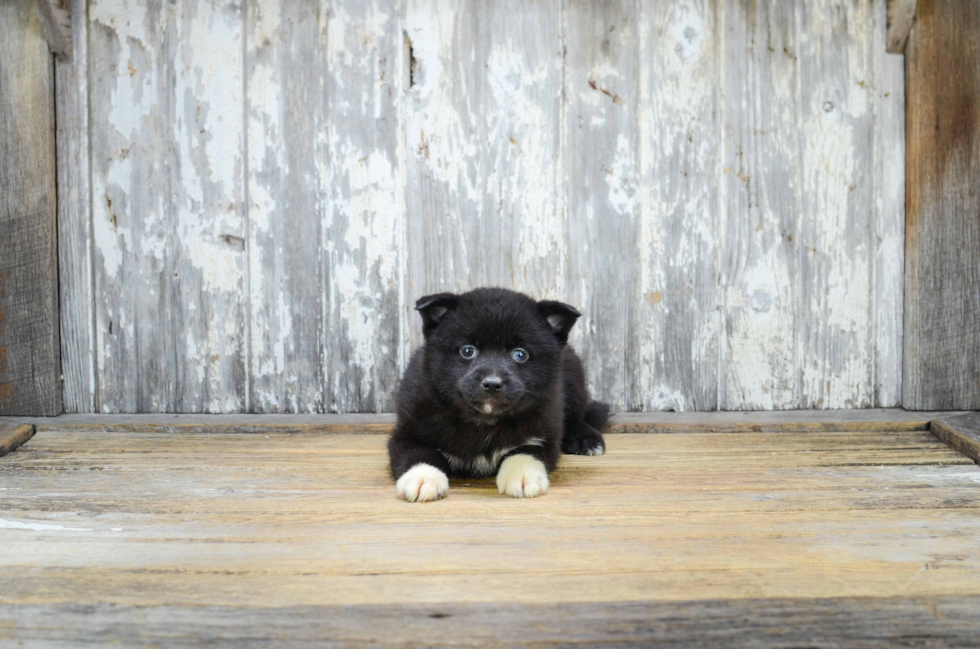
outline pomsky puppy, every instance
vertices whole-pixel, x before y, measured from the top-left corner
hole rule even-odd
[[[554,301],[535,301],[526,295],[499,288],[483,288],[460,294],[443,293],[420,298],[415,306],[422,318],[425,345],[414,353],[400,385],[396,399],[397,423],[389,441],[390,462],[398,496],[410,502],[433,501],[447,495],[448,476],[482,477],[496,474],[497,491],[516,497],[535,497],[548,491],[548,472],[555,469],[560,454],[601,455],[605,447],[600,431],[608,420],[609,406],[589,399],[582,363],[567,341],[569,332],[581,313],[569,305]]]

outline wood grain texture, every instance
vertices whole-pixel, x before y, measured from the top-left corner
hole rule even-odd
[[[953,449],[980,464],[980,413],[974,412],[952,417],[940,418],[931,422],[930,429],[934,435]]]
[[[912,28],[915,16],[916,0],[887,0],[887,30],[886,51],[891,54],[900,54],[904,53],[908,38]]]
[[[962,412],[909,412],[898,409],[852,409],[833,411],[757,411],[700,413],[688,412],[615,413],[604,431],[608,433],[785,432],[883,431],[927,431],[932,421],[967,414]],[[34,424],[39,431],[138,432],[259,433],[269,430],[298,433],[388,434],[396,421],[394,414],[337,414],[201,415],[143,415],[67,414],[56,417],[0,418],[0,422]]]
[[[63,431],[42,429],[29,444],[0,463],[0,541],[6,551],[0,559],[0,637],[57,637],[62,633],[103,634],[104,641],[123,636],[136,606],[153,620],[169,609],[176,638],[236,637],[235,617],[261,637],[274,631],[282,642],[298,633],[291,616],[324,612],[326,625],[344,610],[348,634],[374,634],[384,627],[378,615],[401,620],[415,633],[407,615],[461,622],[473,611],[484,610],[506,628],[516,606],[543,607],[537,633],[551,633],[552,605],[592,611],[595,633],[621,622],[620,633],[645,633],[620,616],[640,606],[664,633],[663,611],[684,615],[714,610],[726,622],[737,609],[750,630],[782,618],[792,626],[830,634],[841,628],[889,639],[899,624],[887,611],[919,615],[911,602],[932,602],[950,614],[949,627],[965,633],[961,616],[980,593],[980,555],[973,540],[980,529],[979,469],[924,430],[785,434],[608,435],[608,453],[601,457],[563,457],[547,496],[527,501],[500,497],[489,480],[453,480],[447,499],[424,506],[395,499],[382,436],[365,435],[215,434]],[[676,619],[670,625],[703,640],[725,630],[699,618],[700,630]],[[270,608],[278,608],[285,622],[271,630]],[[857,624],[860,616],[878,621],[874,632]],[[48,625],[39,627],[41,611],[49,611]],[[160,634],[154,621],[141,629]],[[566,620],[562,628],[573,631],[578,623]],[[530,621],[517,616],[514,628]]]
[[[718,284],[718,236],[722,223],[718,213],[721,127],[718,117],[722,94],[720,4],[712,0],[685,1],[645,4],[640,25],[639,117],[640,217],[636,289],[627,294],[632,334],[625,361],[630,388],[628,405],[630,410],[713,410],[719,407],[718,382],[720,315],[720,294]]]
[[[176,354],[173,412],[233,412],[246,410],[245,264],[244,169],[243,7],[242,0],[191,0],[169,3],[171,30],[167,43],[169,62],[166,85],[160,91],[172,92],[170,109],[173,123],[167,138],[169,185],[168,209],[173,229],[174,277],[167,282],[173,293],[172,311],[169,315]]]
[[[720,211],[722,215],[720,281],[723,291],[724,346],[719,364],[719,404],[722,409],[784,409],[801,407],[800,360],[797,342],[801,322],[798,316],[800,283],[799,234],[802,209],[799,105],[800,101],[798,56],[800,49],[796,25],[799,2],[752,2],[748,3],[724,3],[721,72],[724,99],[720,110],[723,127]]]
[[[562,68],[559,1],[524,3],[511,1],[450,3],[433,0],[408,0],[405,25],[410,62],[408,91],[404,109],[408,261],[404,320],[410,343],[417,346],[422,336],[417,314],[412,311],[415,299],[430,292],[465,290],[483,285],[496,285],[532,293],[540,299],[564,299],[565,273],[565,230],[559,202],[561,140],[558,127],[561,121]]]
[[[640,67],[638,5],[633,2],[594,3],[587,0],[566,3],[563,7],[563,41],[564,69],[562,131],[563,190],[567,220],[565,291],[561,299],[576,306],[583,314],[572,331],[570,340],[589,369],[589,388],[596,399],[609,403],[616,410],[630,409],[632,391],[646,393],[631,380],[631,309],[623,306],[637,303],[634,274],[626,271],[636,267],[640,184],[639,149]]]
[[[915,25],[906,50],[907,90],[907,194],[905,292],[905,336],[903,406],[910,409],[947,408],[980,409],[980,254],[980,193],[976,192],[980,178],[980,65],[980,7],[973,3],[938,0],[923,0],[917,3]]]
[[[93,0],[88,17],[88,79],[64,78],[78,104],[65,107],[65,148],[62,275],[66,338],[65,393],[72,411],[317,413],[391,410],[397,378],[422,335],[413,302],[426,293],[495,284],[574,303],[584,314],[571,339],[585,359],[592,392],[619,410],[781,409],[895,406],[902,389],[903,91],[900,60],[884,57],[886,1],[844,3],[671,1],[666,3],[517,2],[217,0],[204,3]],[[91,192],[90,233],[82,216],[84,192]],[[87,114],[92,168],[86,173],[84,131]],[[91,112],[80,114],[90,88]]]
[[[76,18],[72,23],[74,47],[72,61],[55,61],[55,102],[57,131],[58,255],[59,267],[61,363],[64,407],[66,412],[83,413],[96,412],[99,376],[95,358],[95,295],[92,257],[94,242],[92,226],[89,126],[88,40],[87,3],[83,0],[73,0],[72,13]]]
[[[72,3],[76,0],[36,0],[37,13],[41,23],[43,32],[52,53],[56,54],[62,60],[70,62],[73,58],[73,34]]]
[[[399,1],[386,0],[369,3],[351,0],[328,3],[329,21],[320,74],[325,77],[321,100],[326,120],[317,135],[318,166],[325,169],[318,191],[323,198],[323,239],[320,243],[321,274],[328,286],[323,305],[322,363],[324,396],[322,410],[333,412],[384,412],[394,410],[393,396],[402,366],[399,361],[405,245],[404,168],[400,104],[405,88],[405,64]]]
[[[318,4],[301,0],[283,2],[272,0],[247,3],[246,69],[248,229],[245,245],[249,258],[249,410],[255,412],[318,412],[323,411],[325,279],[322,275],[321,248],[324,241],[320,193],[330,190],[320,185],[324,160],[318,156],[319,141],[328,132],[323,98],[324,76],[321,65],[328,18]]]
[[[121,0],[93,0],[89,5],[89,96],[91,183],[97,385],[96,410],[104,412],[173,412],[176,407],[176,344],[173,319],[176,266],[176,251],[171,191],[169,134],[174,123],[172,84],[172,53],[168,48],[171,25],[169,5],[132,3]]]
[[[91,118],[93,233],[96,248],[97,358],[100,377],[98,407],[101,411],[196,412],[244,410],[244,367],[242,167],[242,5],[233,2],[145,5],[107,0],[89,6],[92,69]]]
[[[455,647],[507,646],[522,647],[597,645],[621,647],[664,645],[675,647],[736,647],[837,646],[892,647],[914,642],[927,646],[972,647],[979,629],[980,596],[908,598],[787,598],[669,602],[604,602],[545,604],[482,603],[409,604],[394,606],[320,606],[248,609],[247,616],[237,607],[138,607],[103,604],[84,607],[70,604],[7,606],[0,614],[0,638],[57,647],[74,643],[179,646],[251,647],[288,642],[289,646],[426,646],[438,637],[440,646]]]
[[[876,248],[874,127],[873,8],[870,2],[826,0],[801,3],[797,16],[799,36],[797,57],[801,98],[799,131],[802,214],[799,231],[790,244],[799,256],[799,338],[800,406],[804,408],[870,407],[874,401],[874,277]]]
[[[55,415],[62,411],[59,328],[55,145],[54,70],[33,1],[16,0],[0,4],[0,248],[0,415]]]
[[[875,338],[874,407],[895,407],[901,405],[903,342],[905,234],[905,58],[890,56],[884,51],[883,41],[886,37],[886,7],[880,2],[874,5],[875,16],[873,45],[874,71],[875,124],[874,131],[875,201],[874,334]]]
[[[0,457],[12,452],[25,443],[35,434],[35,427],[29,424],[10,422],[4,422],[0,421]]]

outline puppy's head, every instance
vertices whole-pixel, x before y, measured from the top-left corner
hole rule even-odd
[[[426,340],[425,369],[428,382],[445,402],[453,404],[465,415],[482,420],[523,413],[554,397],[554,385],[560,374],[560,354],[570,330],[581,313],[571,306],[553,301],[536,302],[523,294],[497,288],[476,290],[459,295],[446,293],[427,296],[417,301],[416,308],[423,318],[423,330]]]

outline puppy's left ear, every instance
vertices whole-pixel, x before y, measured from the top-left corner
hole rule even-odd
[[[546,319],[549,326],[561,345],[567,344],[568,335],[572,327],[581,315],[579,311],[570,305],[555,301],[541,301],[537,303],[538,312]]]
[[[456,308],[458,301],[458,296],[450,293],[442,293],[427,296],[420,298],[417,302],[415,308],[420,314],[423,320],[423,334],[427,338],[430,334],[446,316],[448,313]]]

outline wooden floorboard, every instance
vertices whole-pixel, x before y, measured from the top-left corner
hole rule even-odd
[[[34,435],[35,431],[34,427],[28,424],[19,423],[11,421],[0,421],[0,456],[5,455],[15,450],[27,441]]]
[[[763,432],[792,432],[858,430],[927,430],[932,420],[966,414],[962,411],[914,412],[895,408],[881,409],[684,412],[615,413],[605,431],[612,433]],[[325,432],[387,434],[395,422],[394,414],[230,415],[126,414],[116,415],[94,414],[69,414],[56,417],[17,418],[17,422],[34,424],[39,431],[164,432],[213,433],[217,432],[264,433],[268,431],[320,433]]]
[[[963,454],[976,462],[980,464],[980,412],[972,412],[963,415],[939,418],[931,422],[930,429],[933,434],[951,448]]]
[[[72,647],[123,642],[127,645],[246,647],[253,646],[361,646],[416,647],[526,646],[547,647],[587,646],[640,647],[976,647],[978,596],[961,597],[795,599],[791,598],[665,602],[615,602],[543,604],[502,603],[375,606],[309,606],[249,608],[245,616],[241,608],[225,606],[165,606],[148,608],[107,604],[17,605],[0,608],[0,637],[15,624],[19,638],[48,647]]]
[[[606,456],[563,458],[547,496],[525,501],[499,496],[491,480],[453,480],[446,500],[414,505],[397,500],[387,468],[384,436],[355,433],[299,434],[293,428],[238,433],[227,427],[205,435],[166,428],[104,431],[91,427],[40,425],[34,439],[0,461],[0,643],[76,644],[245,645],[263,643],[417,645],[565,645],[590,643],[773,646],[971,646],[980,630],[980,468],[923,429],[869,430],[852,421],[849,430],[666,434],[609,434]]]

